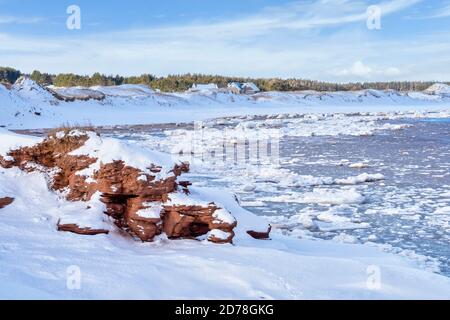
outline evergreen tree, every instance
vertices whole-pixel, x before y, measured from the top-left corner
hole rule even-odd
[[[21,76],[21,72],[18,70],[12,68],[6,67],[0,67],[0,82],[10,83],[11,84],[15,83],[17,79]]]
[[[412,91],[423,91],[436,82],[426,82],[410,81],[398,82],[340,83],[333,83],[302,79],[259,78],[229,77],[214,75],[193,74],[171,75],[164,77],[159,77],[146,73],[139,76],[124,77],[119,75],[104,75],[97,72],[91,76],[87,75],[78,75],[70,73],[66,74],[50,75],[36,70],[31,74],[31,78],[42,85],[46,85],[53,84],[61,87],[80,86],[87,87],[100,85],[105,86],[128,84],[141,84],[166,92],[181,92],[187,90],[197,83],[215,83],[221,88],[225,88],[229,82],[253,82],[263,91],[289,91],[312,90],[323,92],[345,91],[370,89],[383,90]],[[14,83],[21,75],[20,71],[10,68],[0,68],[0,81]]]

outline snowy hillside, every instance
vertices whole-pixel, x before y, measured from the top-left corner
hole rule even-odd
[[[0,126],[11,128],[38,128],[58,126],[65,123],[104,125],[165,123],[174,122],[184,122],[219,117],[264,114],[297,113],[361,112],[380,111],[435,110],[447,110],[450,106],[450,98],[448,94],[448,88],[443,85],[436,85],[425,92],[415,92],[403,93],[392,91],[382,91],[370,90],[350,92],[321,93],[308,91],[302,92],[267,92],[250,95],[237,95],[215,90],[209,91],[178,93],[159,93],[141,85],[124,85],[115,87],[69,88],[60,88],[52,87],[44,89],[29,79],[21,78],[10,90],[0,84]]]
[[[427,93],[437,95],[450,95],[450,87],[449,85],[437,83],[438,84],[435,84],[426,90],[424,91]]]
[[[26,77],[20,77],[12,87],[12,94],[17,96],[23,99],[24,101],[32,103],[55,103],[54,99],[51,93],[42,87],[37,84],[32,80]]]

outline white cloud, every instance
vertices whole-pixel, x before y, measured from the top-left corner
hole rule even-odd
[[[340,72],[337,73],[340,75],[352,75],[360,77],[368,77],[374,71],[368,66],[364,65],[361,61],[356,61],[350,69],[345,69]]]
[[[393,77],[396,76],[400,75],[401,73],[400,69],[395,67],[390,67],[386,69],[385,69],[383,73],[387,76]]]
[[[431,78],[436,81],[450,73],[450,63],[446,61],[450,47],[447,35],[436,37],[429,35],[425,38],[414,37],[385,40],[371,36],[376,33],[365,30],[367,1],[331,0],[295,2],[286,7],[271,7],[251,16],[225,21],[212,21],[193,24],[87,35],[71,32],[64,36],[43,37],[15,36],[0,33],[0,64],[17,67],[27,72],[37,69],[55,73],[62,72],[91,73],[95,71],[128,75],[148,72],[160,75],[192,72],[244,76],[269,77],[293,77],[335,81],[350,81],[364,79],[376,80],[397,79],[422,79]],[[381,2],[384,14],[394,13],[414,4],[420,0],[394,0]],[[318,34],[321,29],[338,25],[346,27],[333,29],[328,34]]]
[[[441,8],[436,12],[433,15],[426,17],[432,19],[437,18],[441,18],[450,17],[450,4],[447,4],[447,5]]]
[[[40,17],[27,17],[7,16],[0,16],[0,24],[32,24],[42,22],[44,19]]]
[[[439,1],[438,7],[437,5],[436,7],[434,3],[429,7],[427,8],[430,9],[426,12],[421,11],[416,13],[415,15],[408,17],[409,19],[420,20],[438,19],[450,17],[450,0],[441,0],[443,1]]]
[[[382,76],[390,78],[397,76],[401,74],[400,70],[396,67],[378,68],[371,67],[365,64],[361,61],[357,61],[348,69],[343,69],[336,72],[336,76],[354,76],[358,78],[362,78],[369,79],[375,76]]]
[[[359,22],[365,22],[368,18],[367,9],[369,5],[369,1],[335,0],[317,0],[313,1],[295,1],[283,6],[268,7],[256,14],[226,21],[212,21],[201,23],[169,27],[124,31],[131,37],[177,37],[212,38],[229,39],[260,35],[264,35],[270,32],[282,30],[300,30],[317,29],[342,25]],[[423,0],[390,0],[378,3],[383,16],[389,15],[421,2]]]

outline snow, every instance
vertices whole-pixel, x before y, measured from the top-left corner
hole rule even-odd
[[[412,111],[407,113],[391,112],[387,113],[369,113],[353,115],[336,113],[324,114],[298,114],[275,116],[271,115],[268,119],[261,120],[250,116],[243,119],[227,119],[211,120],[203,123],[203,127],[196,130],[167,130],[165,140],[157,141],[159,145],[167,146],[166,151],[175,154],[192,154],[206,155],[221,148],[224,142],[230,145],[247,141],[264,141],[268,139],[276,139],[286,137],[337,136],[345,135],[358,136],[371,136],[386,130],[396,131],[406,129],[410,125],[402,124],[385,123],[388,119],[393,121],[404,118],[417,118],[417,113]],[[434,117],[442,117],[449,116],[450,112],[432,112],[420,114],[421,118]],[[227,125],[227,128],[217,128],[217,125]],[[261,172],[259,177],[266,177],[266,172]],[[362,168],[365,164],[353,165]],[[286,181],[286,177],[282,175],[281,180]],[[349,162],[342,165],[351,165]]]
[[[168,205],[177,206],[185,205],[188,206],[195,206],[208,207],[211,202],[211,199],[217,199],[214,202],[218,208],[213,215],[216,221],[221,222],[232,224],[236,222],[236,220],[233,216],[235,216],[236,212],[242,212],[243,209],[238,206],[232,205],[235,200],[222,196],[220,197],[216,194],[210,190],[206,191],[201,191],[195,187],[191,187],[189,196],[184,193],[185,192],[180,192],[169,194],[169,201],[165,203]],[[226,209],[231,206],[232,211],[233,215],[229,214],[231,210]],[[261,225],[261,223],[257,223],[252,227],[257,227]],[[267,228],[267,224],[264,224],[264,228],[262,229]],[[211,198],[209,198],[204,194],[211,196]],[[249,213],[244,211],[244,215]]]
[[[45,177],[39,172],[25,173],[17,169],[0,169],[0,197],[11,196],[16,200],[0,212],[0,298],[19,299],[247,299],[450,299],[450,278],[430,272],[420,262],[426,263],[425,258],[410,251],[388,253],[393,249],[369,244],[355,244],[355,238],[343,232],[330,241],[308,240],[306,232],[301,239],[284,235],[276,228],[269,241],[259,241],[248,237],[247,230],[266,231],[269,221],[240,207],[234,195],[223,189],[193,186],[189,197],[182,193],[171,195],[170,204],[206,205],[213,200],[221,209],[215,213],[218,220],[237,223],[234,245],[215,245],[205,241],[180,240],[171,242],[162,235],[153,243],[141,243],[124,236],[103,213],[104,209],[96,194],[90,203],[67,202],[60,194],[49,191]],[[314,135],[370,135],[380,130],[399,130],[405,127],[394,124],[379,126],[377,120],[386,118],[448,116],[450,101],[443,90],[433,95],[425,93],[402,93],[374,90],[334,93],[300,92],[283,93],[273,92],[244,96],[217,92],[212,95],[199,92],[162,94],[141,86],[106,87],[88,88],[105,94],[105,100],[62,102],[30,80],[23,80],[9,90],[0,85],[0,124],[10,128],[33,128],[52,127],[65,122],[100,125],[139,124],[201,120],[224,116],[273,115],[273,119],[264,123],[276,126],[282,121],[292,121],[283,135],[305,138]],[[302,176],[280,168],[266,168],[256,174],[243,175],[237,182],[249,193],[268,182],[293,187],[314,187],[313,191],[272,196],[260,200],[317,204],[322,210],[304,211],[280,223],[288,227],[299,222],[307,228],[324,231],[369,228],[367,224],[356,222],[340,213],[348,205],[364,203],[367,199],[362,190],[346,186],[383,180],[382,175],[364,173],[358,176],[336,179],[329,177]],[[146,146],[90,135],[88,143],[73,153],[77,155],[90,155],[102,159],[80,174],[88,175],[105,161],[121,160],[146,172],[148,163],[163,165],[161,176],[168,175],[175,161],[173,157],[153,150],[154,141],[149,139]],[[0,154],[4,156],[9,150],[39,142],[39,138],[18,135],[0,128]],[[110,230],[110,235],[84,236],[56,231],[57,221]],[[186,130],[175,133],[167,139],[167,146],[179,145],[173,149],[186,149]],[[73,290],[67,286],[70,267],[80,269],[80,290]],[[261,125],[249,117],[248,122],[231,130],[230,141],[242,138],[243,126],[257,128]],[[143,217],[157,218],[159,207],[153,204],[137,213]],[[373,269],[380,271],[380,287],[375,289],[368,285]],[[216,142],[221,135],[207,128],[204,137]],[[206,237],[228,238],[228,234],[214,230]],[[363,170],[365,162],[355,163],[345,162],[352,168]],[[449,215],[448,207],[436,209],[435,215]],[[395,214],[399,208],[387,208],[382,214]],[[333,184],[344,185],[338,190],[326,189]],[[360,116],[352,117],[343,114],[358,112]],[[74,88],[64,88],[69,92],[79,95]],[[268,134],[273,128],[260,128]],[[375,234],[369,240],[377,239]]]
[[[207,239],[214,238],[216,238],[222,240],[227,240],[231,235],[230,233],[222,231],[222,230],[215,229],[208,232],[208,234],[206,236]]]
[[[450,86],[445,84],[440,83],[436,83],[426,90],[425,89],[425,93],[436,95],[445,95],[450,94]]]
[[[216,188],[196,187],[194,186],[189,189],[194,198],[205,201],[210,201],[210,199],[215,199],[215,203],[217,203],[219,207],[225,210],[220,212],[220,220],[225,221],[229,223],[238,222],[235,231],[236,235],[234,241],[245,242],[249,241],[247,231],[251,230],[258,231],[267,231],[268,226],[268,222],[261,218],[242,208],[236,200],[235,195],[231,194],[225,189]],[[232,212],[232,217],[227,215],[228,212]]]
[[[66,123],[84,125],[121,125],[184,122],[230,116],[264,115],[275,114],[314,114],[339,113],[409,111],[413,109],[421,114],[426,111],[449,111],[450,99],[447,94],[406,93],[369,90],[364,91],[323,93],[306,91],[294,92],[263,92],[252,95],[237,95],[225,92],[206,90],[196,92],[176,93],[164,93],[156,92],[145,86],[139,85],[127,85],[107,87],[77,88],[49,88],[79,99],[94,91],[106,96],[103,100],[73,101],[60,101],[48,91],[27,78],[23,78],[9,90],[0,85],[0,126],[5,126],[11,129],[53,127]]]
[[[0,298],[79,299],[215,299],[380,299],[437,298],[450,299],[450,279],[421,269],[408,255],[402,257],[383,252],[375,247],[296,239],[273,232],[270,241],[254,240],[246,234],[246,230],[267,228],[267,222],[240,207],[233,195],[219,189],[192,187],[190,198],[193,204],[202,204],[213,199],[223,209],[217,212],[219,220],[229,219],[231,211],[238,222],[234,245],[218,245],[190,240],[170,241],[161,235],[155,243],[141,243],[121,235],[103,211],[103,204],[95,198],[89,203],[65,201],[60,194],[49,191],[43,173],[26,173],[16,169],[0,169],[0,196],[15,196],[15,201],[0,211]],[[56,231],[57,221],[64,223],[78,223],[82,225],[110,230],[110,235],[84,236]],[[341,195],[316,190],[311,196],[323,203],[324,199],[335,198],[334,202],[342,203],[361,196],[350,190]],[[104,142],[114,145],[114,141],[92,137],[92,143],[76,153],[94,153],[113,160],[117,157],[102,151]],[[39,139],[19,136],[2,130],[0,142],[11,141],[3,151],[11,145],[28,144]],[[379,268],[382,278],[380,289],[374,290],[366,284],[371,275],[366,271],[372,266]],[[317,224],[323,228],[329,223],[350,223],[331,213],[319,215]],[[73,267],[80,272],[80,290],[73,290],[68,285]],[[214,230],[207,236],[226,238],[228,234]],[[186,195],[176,194],[171,201],[186,202]],[[154,217],[157,209],[139,212],[146,217]],[[341,236],[339,241],[350,242],[347,237]]]
[[[304,194],[303,199],[300,199],[301,203],[313,203],[326,205],[330,204],[334,205],[347,204],[359,204],[365,202],[365,197],[354,189],[342,190],[335,190],[319,189],[315,188],[313,192],[307,193]]]
[[[355,177],[350,177],[343,179],[337,179],[335,180],[335,184],[342,185],[352,185],[359,184],[367,182],[373,182],[380,181],[385,179],[384,175],[380,174],[370,174],[364,173]]]
[[[338,215],[341,208],[337,207],[338,208],[332,208],[325,212],[320,213],[316,215],[316,226],[322,231],[346,230],[359,229],[369,228],[371,226],[366,223],[353,223],[350,218]]]
[[[99,214],[99,212],[106,212],[106,206],[100,201],[101,193],[97,192],[90,201],[84,203],[80,202],[66,202],[57,216],[59,224],[73,224],[77,225],[81,228],[99,229],[106,230],[112,230],[113,228],[112,223],[107,216]]]
[[[173,158],[169,155],[156,151],[141,148],[126,142],[111,138],[103,138],[92,132],[87,132],[88,139],[82,147],[71,152],[70,155],[79,156],[84,155],[99,159],[93,164],[86,169],[79,171],[77,175],[84,176],[89,176],[93,175],[94,171],[99,170],[101,163],[111,163],[115,161],[122,161],[127,165],[139,169],[145,173],[151,174],[159,180],[166,178],[170,175],[175,163]],[[149,168],[150,164],[157,164],[163,167],[161,172],[156,174],[151,172]],[[75,131],[68,134],[77,134]]]
[[[213,216],[216,222],[224,222],[230,224],[232,224],[236,222],[235,218],[226,210],[222,208],[220,208],[214,212]]]
[[[238,238],[235,245],[217,245],[189,240],[169,241],[162,236],[154,243],[141,243],[114,233],[92,237],[57,232],[52,221],[47,220],[66,207],[55,195],[46,192],[46,185],[39,175],[2,170],[0,187],[2,192],[15,189],[26,193],[13,204],[0,211],[0,282],[0,297],[4,299],[244,299],[444,299],[450,298],[450,280],[442,276],[418,269],[409,257],[401,257],[381,252],[378,248],[358,245],[296,239],[274,234],[271,241],[261,241]],[[381,279],[380,289],[374,289],[368,285],[372,268],[379,270]],[[72,270],[79,270],[80,282],[79,288],[71,286],[73,276]]]
[[[154,91],[147,86],[142,85],[123,84],[125,85],[113,86],[94,86],[89,89],[97,91],[107,96],[113,97],[132,98],[139,98],[148,97],[155,93]]]
[[[143,175],[139,176],[137,180],[140,181],[147,182],[148,181],[147,176]]]
[[[51,93],[37,84],[37,83],[27,77],[20,77],[12,87],[12,93],[23,99],[31,102],[44,103],[49,103],[54,99]]]
[[[260,89],[256,86],[257,85],[251,82],[246,82],[248,83],[243,83],[242,85],[242,89],[246,90],[247,89],[248,89],[256,93],[256,92],[260,92]]]
[[[146,203],[144,204],[147,208],[139,210],[137,213],[137,215],[143,218],[158,219],[160,219],[162,210],[163,210],[162,205],[162,203]]]
[[[287,218],[283,217],[279,217],[274,225],[277,229],[286,230],[296,230],[298,225],[301,225],[302,227],[312,231],[320,231],[325,232],[349,230],[363,229],[370,228],[369,223],[359,223],[353,222],[351,218],[344,216],[346,210],[351,209],[348,205],[338,205],[340,206],[328,207],[326,211],[312,210],[306,207],[296,214]]]
[[[194,84],[190,90],[192,92],[206,92],[217,91],[218,89],[218,88],[217,84]]]
[[[439,208],[434,212],[434,214],[443,215],[450,215],[450,205],[449,207],[445,207]]]
[[[80,100],[96,99],[101,100],[105,98],[104,94],[97,90],[81,87],[62,88],[54,87],[49,88],[49,89],[60,95],[62,97],[66,99],[82,99]]]
[[[236,89],[240,92],[242,89],[242,84],[237,82],[232,82],[228,84],[227,87],[231,89]]]
[[[41,141],[43,139],[30,136],[16,134],[12,132],[5,129],[0,128],[0,155],[3,155],[5,157],[8,151],[18,149],[18,148],[31,146]]]
[[[337,242],[353,244],[357,242],[357,240],[354,236],[348,235],[344,233],[341,233],[341,234],[333,238],[333,240]]]
[[[352,163],[348,165],[350,166],[348,167],[356,169],[361,169],[369,167],[369,164],[367,163],[360,162],[356,163]]]

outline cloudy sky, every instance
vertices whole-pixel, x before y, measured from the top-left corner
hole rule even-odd
[[[89,74],[97,71],[109,74],[131,75],[145,73],[160,75],[187,73],[200,73],[260,77],[305,78],[339,82],[354,81],[425,80],[450,81],[450,0],[437,1],[423,0],[305,0],[301,1],[283,0],[169,0],[161,1],[136,0],[104,1],[80,0],[64,1],[36,0],[0,0],[0,65],[16,67],[27,73],[37,69],[51,73],[66,72]],[[73,4],[81,9],[81,29],[67,29],[67,21],[71,15],[66,11]],[[380,29],[376,28],[377,9],[381,12]]]

